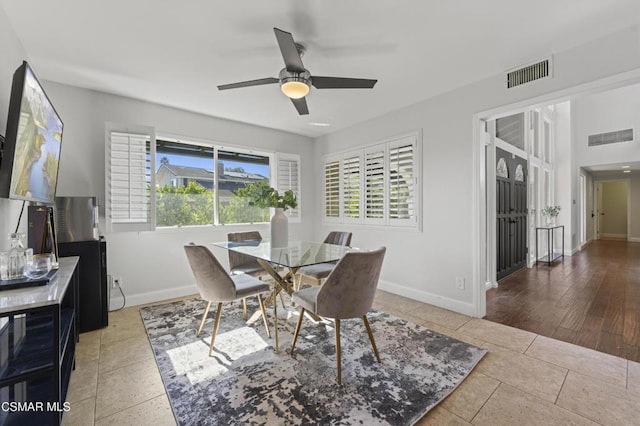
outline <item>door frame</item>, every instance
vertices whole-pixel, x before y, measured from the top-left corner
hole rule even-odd
[[[486,124],[489,120],[497,117],[501,114],[506,115],[509,111],[558,103],[569,100],[578,95],[590,94],[640,83],[640,68],[632,71],[622,73],[567,88],[557,90],[541,95],[525,99],[508,105],[477,112],[472,115],[472,131],[473,135],[472,152],[473,163],[472,180],[472,215],[473,219],[472,238],[473,245],[472,264],[473,313],[475,317],[481,318],[486,315],[486,291],[493,285],[488,278],[488,266],[491,253],[487,235],[487,230],[489,225],[496,220],[496,214],[486,207],[495,204],[495,199],[491,200],[487,184],[491,171],[486,169],[486,162],[489,155],[487,147]]]

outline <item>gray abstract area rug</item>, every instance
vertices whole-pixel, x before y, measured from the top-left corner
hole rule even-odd
[[[256,298],[249,298],[249,319],[243,322],[240,303],[225,303],[212,358],[208,353],[215,308],[213,304],[201,336],[195,336],[205,304],[201,299],[193,299],[142,308],[141,313],[176,420],[181,425],[219,425],[244,424],[290,425],[294,424],[359,425],[387,424],[392,425],[412,425],[454,390],[467,376],[487,351],[382,312],[372,311],[367,315],[383,362],[377,364],[362,319],[345,320],[341,322],[342,371],[343,385],[337,386],[333,322],[324,320],[317,322],[305,317],[293,357],[289,352],[298,313],[295,309],[278,309],[280,352],[275,354],[273,338],[267,338]],[[267,310],[273,337],[273,310]]]

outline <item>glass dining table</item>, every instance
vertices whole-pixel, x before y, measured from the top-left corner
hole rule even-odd
[[[249,240],[240,242],[213,242],[214,246],[253,257],[274,280],[275,285],[274,290],[269,298],[273,304],[275,329],[275,351],[279,352],[278,337],[278,319],[276,299],[283,289],[290,295],[299,288],[300,284],[297,280],[296,275],[299,269],[305,266],[338,261],[348,252],[356,249],[344,246],[306,241],[289,241],[287,247],[279,248],[271,247],[270,241]]]

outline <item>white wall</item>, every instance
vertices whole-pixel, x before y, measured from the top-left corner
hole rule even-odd
[[[616,163],[621,163],[640,160],[640,137],[638,133],[640,129],[640,86],[636,85],[587,96],[580,97],[572,101],[572,120],[574,128],[574,150],[573,154],[576,166],[591,166]],[[587,142],[588,135],[633,128],[635,133],[635,142],[624,142],[607,145],[588,147]]]
[[[353,231],[353,244],[362,247],[388,246],[379,287],[411,297],[468,314],[479,314],[474,308],[481,286],[478,261],[482,256],[475,251],[478,234],[476,226],[480,212],[476,209],[473,200],[479,175],[478,159],[474,158],[473,135],[473,114],[488,110],[505,111],[524,105],[523,101],[626,71],[637,69],[640,65],[638,34],[635,27],[566,52],[554,54],[554,78],[531,83],[509,90],[505,88],[504,77],[499,75],[444,94],[414,105],[317,139],[315,146],[317,175],[322,176],[322,156],[418,129],[423,129],[423,232],[405,232],[354,225],[345,226]],[[334,228],[331,224],[321,223],[316,228],[316,238],[321,238]],[[455,277],[463,277],[467,284],[464,290],[456,290]],[[319,180],[315,186],[320,198],[322,185]]]
[[[309,170],[312,163],[312,144],[310,138],[274,130],[205,116],[159,105],[45,81],[46,91],[65,123],[57,195],[97,195],[101,204],[101,228],[104,233],[105,161],[105,122],[136,124],[155,127],[157,136],[169,134],[227,144],[248,147],[269,152],[287,152],[301,155],[302,201],[303,224],[290,224],[290,233],[294,238],[311,239],[312,229],[308,224],[314,222],[315,200],[313,193],[313,177]],[[194,281],[186,261],[183,245],[191,241],[204,244],[226,240],[226,233],[239,230],[258,229],[265,239],[269,237],[269,225],[239,226],[232,226],[161,229],[151,232],[106,233],[109,274],[121,279],[129,304],[141,303],[195,292]],[[214,252],[225,264],[227,260],[226,250],[213,248]]]
[[[14,32],[5,14],[4,10],[0,6],[0,59],[0,102],[0,134],[5,135],[6,123],[8,111],[12,80],[14,71],[20,66],[23,60],[28,59],[25,51],[21,43]],[[8,233],[14,232],[18,219],[22,202],[0,198],[0,252],[9,249]],[[20,232],[26,232],[26,213],[21,223]]]
[[[570,255],[579,244],[579,236],[576,232],[577,229],[575,216],[571,211],[577,211],[576,205],[574,201],[577,189],[577,185],[573,182],[571,150],[572,139],[571,138],[571,107],[570,102],[565,102],[555,105],[554,109],[555,151],[554,156],[555,178],[555,205],[561,206],[561,210],[556,223],[565,227],[564,231],[565,235],[564,240],[565,254]]]
[[[573,143],[573,167],[576,173],[574,179],[577,183],[580,168],[584,167],[615,164],[625,164],[632,162],[640,161],[640,104],[640,85],[631,86],[579,98],[571,101],[572,126],[574,138]],[[624,129],[633,128],[635,138],[634,142],[625,142],[601,146],[588,147],[587,142],[588,135]],[[640,241],[640,200],[640,187],[631,185],[631,198],[638,203],[630,203],[631,209],[628,240],[633,241]],[[599,173],[592,175],[595,180],[627,179],[629,177],[621,172],[605,174]],[[594,238],[592,225],[588,225],[587,230],[588,239]],[[591,224],[590,211],[590,203],[586,223]],[[640,177],[632,176],[632,182],[636,183],[640,181]]]

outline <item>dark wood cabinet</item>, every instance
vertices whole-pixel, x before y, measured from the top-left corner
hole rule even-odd
[[[78,293],[77,257],[60,259],[60,267],[55,277],[45,286],[4,291],[1,295],[4,301],[0,306],[0,402],[4,407],[0,412],[0,424],[14,425],[31,424],[61,424],[63,413],[71,408],[65,401],[71,372],[75,365],[75,351],[78,335],[76,308]]]

